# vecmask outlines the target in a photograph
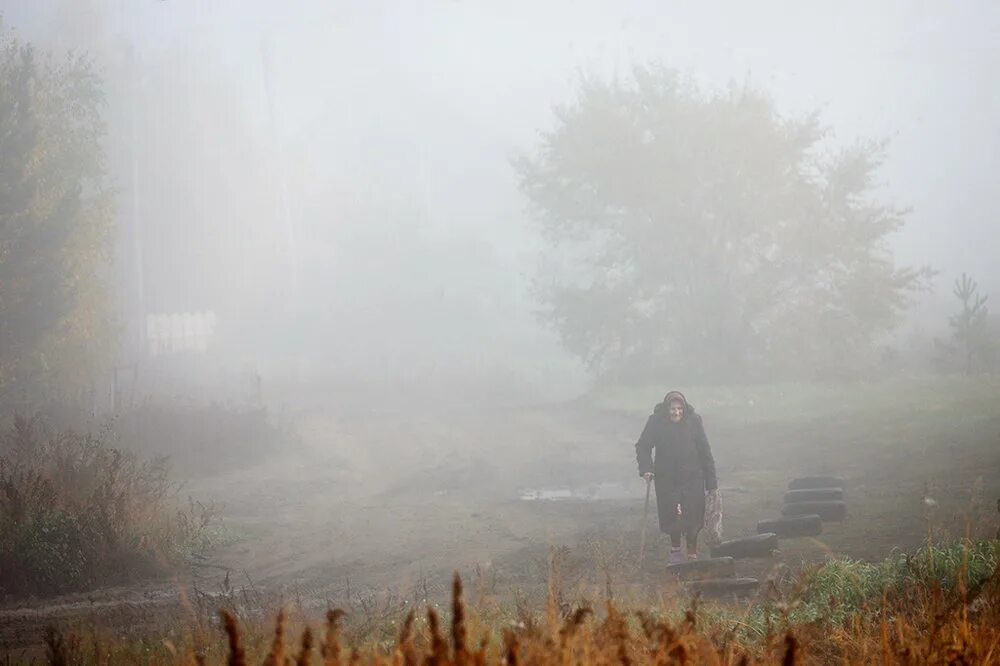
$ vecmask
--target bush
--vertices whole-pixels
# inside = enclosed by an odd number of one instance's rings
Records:
[[[131,578],[163,572],[193,550],[204,546],[204,535],[211,521],[213,508],[192,504],[188,511],[173,512],[170,505],[176,494],[163,460],[140,461],[132,454],[107,446],[105,433],[94,435],[69,432],[49,433],[37,420],[17,417],[0,445],[0,592],[11,595],[46,594],[78,590],[121,578]]]

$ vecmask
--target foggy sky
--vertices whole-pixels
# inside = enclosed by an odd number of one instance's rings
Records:
[[[1000,224],[1000,200],[993,191],[1000,168],[1000,88],[1000,5],[992,2],[937,3],[908,1],[871,3],[728,2],[714,8],[700,2],[554,2],[294,3],[296,10],[262,0],[249,3],[205,0],[203,19],[218,29],[246,12],[229,30],[257,30],[274,44],[285,127],[290,137],[315,136],[310,130],[333,119],[336,127],[406,140],[428,162],[425,202],[433,219],[444,226],[467,225],[513,256],[529,236],[505,158],[531,148],[537,130],[551,124],[550,106],[570,99],[578,71],[627,72],[632,62],[657,59],[713,87],[745,80],[770,92],[784,112],[802,113],[819,108],[841,143],[860,136],[889,138],[889,158],[882,173],[888,197],[914,210],[894,244],[900,263],[929,264],[940,270],[938,296],[947,301],[951,278],[963,270],[975,275],[989,291],[1000,289],[994,234]]]
[[[268,0],[108,0],[94,3],[102,17],[89,19],[85,8],[68,17],[55,0],[0,0],[4,20],[26,36],[60,30],[69,44],[81,30],[101,30],[146,52],[168,45],[185,45],[211,57],[237,82],[255,124],[264,131],[267,120],[262,81],[261,42],[266,42],[272,61],[278,130],[301,197],[293,211],[308,238],[308,214],[331,196],[379,198],[413,210],[412,218],[434,239],[467,238],[492,248],[488,282],[512,312],[510,331],[532,345],[540,338],[531,319],[527,278],[540,248],[508,160],[533,149],[539,132],[552,125],[552,106],[571,100],[580,72],[614,75],[651,58],[678,69],[711,89],[743,81],[771,92],[782,112],[796,114],[819,109],[837,144],[868,136],[889,138],[888,160],[881,174],[887,199],[914,208],[906,226],[892,241],[900,264],[929,264],[940,271],[935,295],[920,298],[914,319],[927,318],[926,333],[946,326],[939,314],[952,308],[949,283],[963,270],[974,275],[987,292],[1000,292],[994,235],[1000,215],[995,183],[1000,167],[1000,88],[1000,5],[994,2],[729,2],[717,4],[655,0],[616,3],[562,0],[543,2],[336,2],[313,0],[279,3]],[[331,211],[350,209],[350,202],[331,202]]]

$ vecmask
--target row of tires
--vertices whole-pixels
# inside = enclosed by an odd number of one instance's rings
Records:
[[[780,538],[810,537],[822,534],[824,521],[841,521],[847,514],[842,480],[835,477],[802,477],[791,481],[785,494],[781,518],[762,520],[757,523],[757,535],[725,541],[711,549],[711,559],[671,565],[667,571],[683,581],[689,592],[707,597],[750,597],[758,591],[759,583],[755,578],[736,577],[736,559],[770,557],[778,547]]]
[[[784,495],[784,503],[781,520],[763,521],[758,526],[758,531],[776,531],[787,536],[816,536],[822,532],[822,523],[842,521],[846,518],[847,510],[844,493],[844,482],[841,478],[826,476],[813,476],[793,479]]]

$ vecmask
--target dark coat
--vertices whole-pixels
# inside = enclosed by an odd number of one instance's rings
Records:
[[[715,464],[701,418],[690,404],[686,404],[684,417],[678,424],[669,421],[668,406],[663,402],[656,406],[635,446],[640,475],[653,471],[660,527],[663,532],[682,530],[689,532],[703,527],[705,504],[705,492],[715,490],[717,486]],[[678,521],[676,508],[679,503],[682,508],[682,519]]]

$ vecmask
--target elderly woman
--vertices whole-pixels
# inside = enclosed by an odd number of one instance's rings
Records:
[[[671,542],[670,563],[684,562],[680,543],[682,533],[686,538],[687,559],[697,559],[697,539],[704,522],[706,493],[717,489],[715,464],[701,418],[680,392],[672,391],[656,406],[635,446],[639,473],[645,479],[654,483],[661,532],[669,534]]]

